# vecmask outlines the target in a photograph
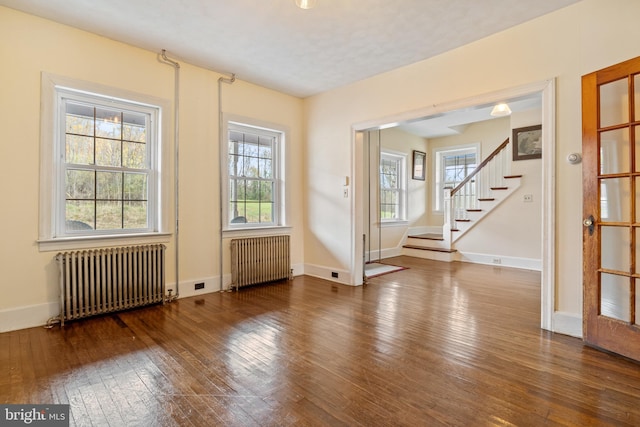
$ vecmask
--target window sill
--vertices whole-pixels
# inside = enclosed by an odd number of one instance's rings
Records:
[[[137,244],[164,243],[170,242],[171,233],[164,232],[162,233],[150,233],[128,234],[114,235],[69,237],[52,239],[42,239],[37,241],[40,252],[65,250],[88,249],[103,247],[118,246]]]
[[[223,230],[223,238],[246,237],[254,237],[269,235],[278,235],[289,234],[293,228],[289,226],[271,226],[269,227],[250,227],[238,229],[227,229]]]

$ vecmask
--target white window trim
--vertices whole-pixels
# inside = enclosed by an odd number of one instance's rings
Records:
[[[169,152],[170,144],[163,140],[163,135],[170,135],[170,124],[162,118],[162,111],[170,111],[172,103],[163,99],[98,84],[42,72],[41,80],[41,118],[40,163],[39,226],[38,246],[41,251],[48,251],[99,247],[138,243],[150,243],[167,242],[171,234],[169,218],[170,181]],[[58,125],[58,88],[66,88],[74,91],[131,101],[146,105],[159,106],[158,123],[158,168],[160,189],[157,193],[159,200],[155,201],[157,218],[155,226],[157,230],[151,232],[107,234],[55,237],[55,218],[54,211],[56,204],[54,199],[58,193],[57,179],[52,179],[58,150],[56,146]]]
[[[385,156],[398,159],[401,163],[401,175],[399,181],[401,186],[399,194],[399,216],[401,217],[394,219],[384,219],[380,218],[380,223],[381,227],[389,227],[406,225],[408,222],[408,211],[407,207],[408,198],[407,194],[408,190],[408,183],[407,162],[408,154],[403,152],[387,149],[382,146],[380,154],[380,161],[384,155]],[[381,172],[378,169],[378,180]],[[380,210],[380,206],[378,206],[378,210]],[[380,197],[378,194],[378,200]]]
[[[287,147],[289,140],[289,129],[285,126],[242,116],[227,113],[223,113],[222,133],[223,139],[220,144],[221,198],[221,209],[223,232],[223,238],[253,235],[276,234],[289,232],[291,228],[287,224],[289,200],[287,181],[288,152]],[[245,127],[250,127],[280,133],[281,137],[275,149],[276,156],[277,180],[276,178],[277,195],[273,205],[278,207],[278,212],[275,224],[229,224],[229,215],[227,207],[229,202],[228,185],[229,180],[227,160],[228,156],[228,140],[229,122]]]
[[[443,214],[444,201],[442,201],[442,206],[438,209],[438,197],[440,189],[442,177],[442,158],[444,154],[454,153],[461,154],[471,153],[475,151],[477,164],[481,161],[481,145],[480,141],[475,143],[452,146],[441,147],[433,149],[432,154],[433,163],[432,167],[433,173],[433,177],[432,206],[434,207],[433,212],[436,213]]]

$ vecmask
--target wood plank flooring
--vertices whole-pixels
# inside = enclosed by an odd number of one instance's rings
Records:
[[[239,292],[209,294],[159,306],[74,322],[49,330],[37,328],[0,334],[0,403],[70,403],[72,426],[361,426],[554,426],[636,426],[640,425],[640,364],[584,346],[581,340],[540,330],[540,276],[537,272],[462,263],[445,263],[399,256],[388,261],[409,269],[371,279],[366,286],[353,288],[310,277],[298,277],[289,282],[246,288]]]

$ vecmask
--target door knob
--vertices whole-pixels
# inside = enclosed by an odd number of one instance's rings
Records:
[[[588,218],[584,219],[583,224],[584,226],[588,228],[590,237],[592,235],[593,235],[595,224],[595,220],[592,214]]]

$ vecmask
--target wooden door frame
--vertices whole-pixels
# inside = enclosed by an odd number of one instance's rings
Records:
[[[543,139],[542,162],[542,221],[541,238],[542,244],[541,303],[540,323],[542,329],[556,331],[575,336],[582,337],[581,322],[555,315],[555,292],[556,288],[555,277],[555,189],[556,139],[555,78],[502,90],[442,104],[429,106],[422,109],[402,113],[380,119],[352,124],[352,164],[351,175],[352,179],[351,218],[351,285],[363,285],[362,278],[363,265],[362,254],[363,249],[362,237],[364,228],[363,207],[364,175],[363,160],[362,133],[368,129],[391,127],[395,124],[418,117],[423,117],[478,105],[498,102],[508,99],[538,93],[542,94],[542,123]]]

